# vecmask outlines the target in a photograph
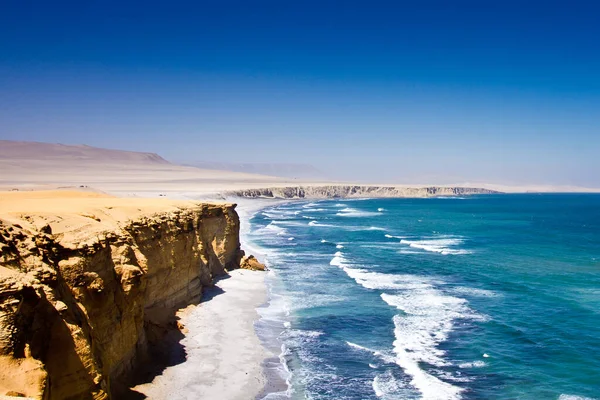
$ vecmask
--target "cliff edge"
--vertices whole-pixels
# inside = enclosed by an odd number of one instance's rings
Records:
[[[159,199],[126,199],[81,192],[0,193],[0,363],[0,395],[41,399],[101,399],[134,397],[128,388],[149,372],[144,366],[157,364],[157,358],[163,357],[162,362],[173,362],[163,358],[173,351],[162,351],[168,338],[179,333],[175,312],[180,308],[200,301],[203,287],[211,285],[214,278],[240,266],[243,255],[239,240],[239,220],[233,204],[207,204]]]
[[[311,199],[375,197],[384,198],[394,198],[409,197],[414,198],[444,196],[456,196],[480,194],[490,194],[501,193],[496,191],[481,188],[459,187],[442,187],[438,186],[422,187],[384,186],[350,185],[325,185],[323,186],[301,186],[275,187],[241,190],[227,192],[226,195],[230,196],[252,198]]]

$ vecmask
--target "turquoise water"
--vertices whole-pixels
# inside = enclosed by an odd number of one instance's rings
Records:
[[[281,363],[271,365],[291,384],[287,393],[271,394],[268,398],[353,399],[575,399],[600,398],[600,195],[495,195],[460,198],[340,200],[288,203],[260,211],[251,219],[250,242],[264,251],[269,268],[270,304],[261,310],[263,317],[256,327],[269,346],[282,348]]]

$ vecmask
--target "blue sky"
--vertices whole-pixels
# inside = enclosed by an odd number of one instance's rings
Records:
[[[600,22],[600,6],[595,2],[455,1],[365,2],[220,1],[123,3],[107,1],[70,2],[4,1],[0,15],[0,139],[44,141],[156,152],[173,161],[303,162],[312,164],[337,178],[400,183],[474,181],[513,184],[552,184],[600,187]]]

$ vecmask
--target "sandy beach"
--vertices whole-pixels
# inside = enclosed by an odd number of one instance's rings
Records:
[[[181,364],[168,368],[151,383],[133,388],[153,399],[175,398],[180,399],[230,399],[235,400],[252,399],[262,390],[266,382],[262,370],[262,361],[270,356],[262,346],[254,331],[254,323],[258,316],[255,309],[266,301],[266,293],[263,273],[253,271],[235,270],[217,282],[214,287],[205,291],[201,304],[197,306],[190,306],[179,313],[180,321],[184,327],[185,338],[181,342],[187,354],[187,360]]]

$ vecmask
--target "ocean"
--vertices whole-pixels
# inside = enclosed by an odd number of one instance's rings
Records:
[[[264,344],[281,356],[267,363],[269,373],[287,381],[289,389],[266,395],[266,399],[547,399],[571,400],[600,398],[600,194],[529,194],[525,195],[481,195],[455,198],[335,200],[290,202],[259,210],[251,219],[246,240],[262,255],[268,267],[269,303],[260,308],[256,329]]]

